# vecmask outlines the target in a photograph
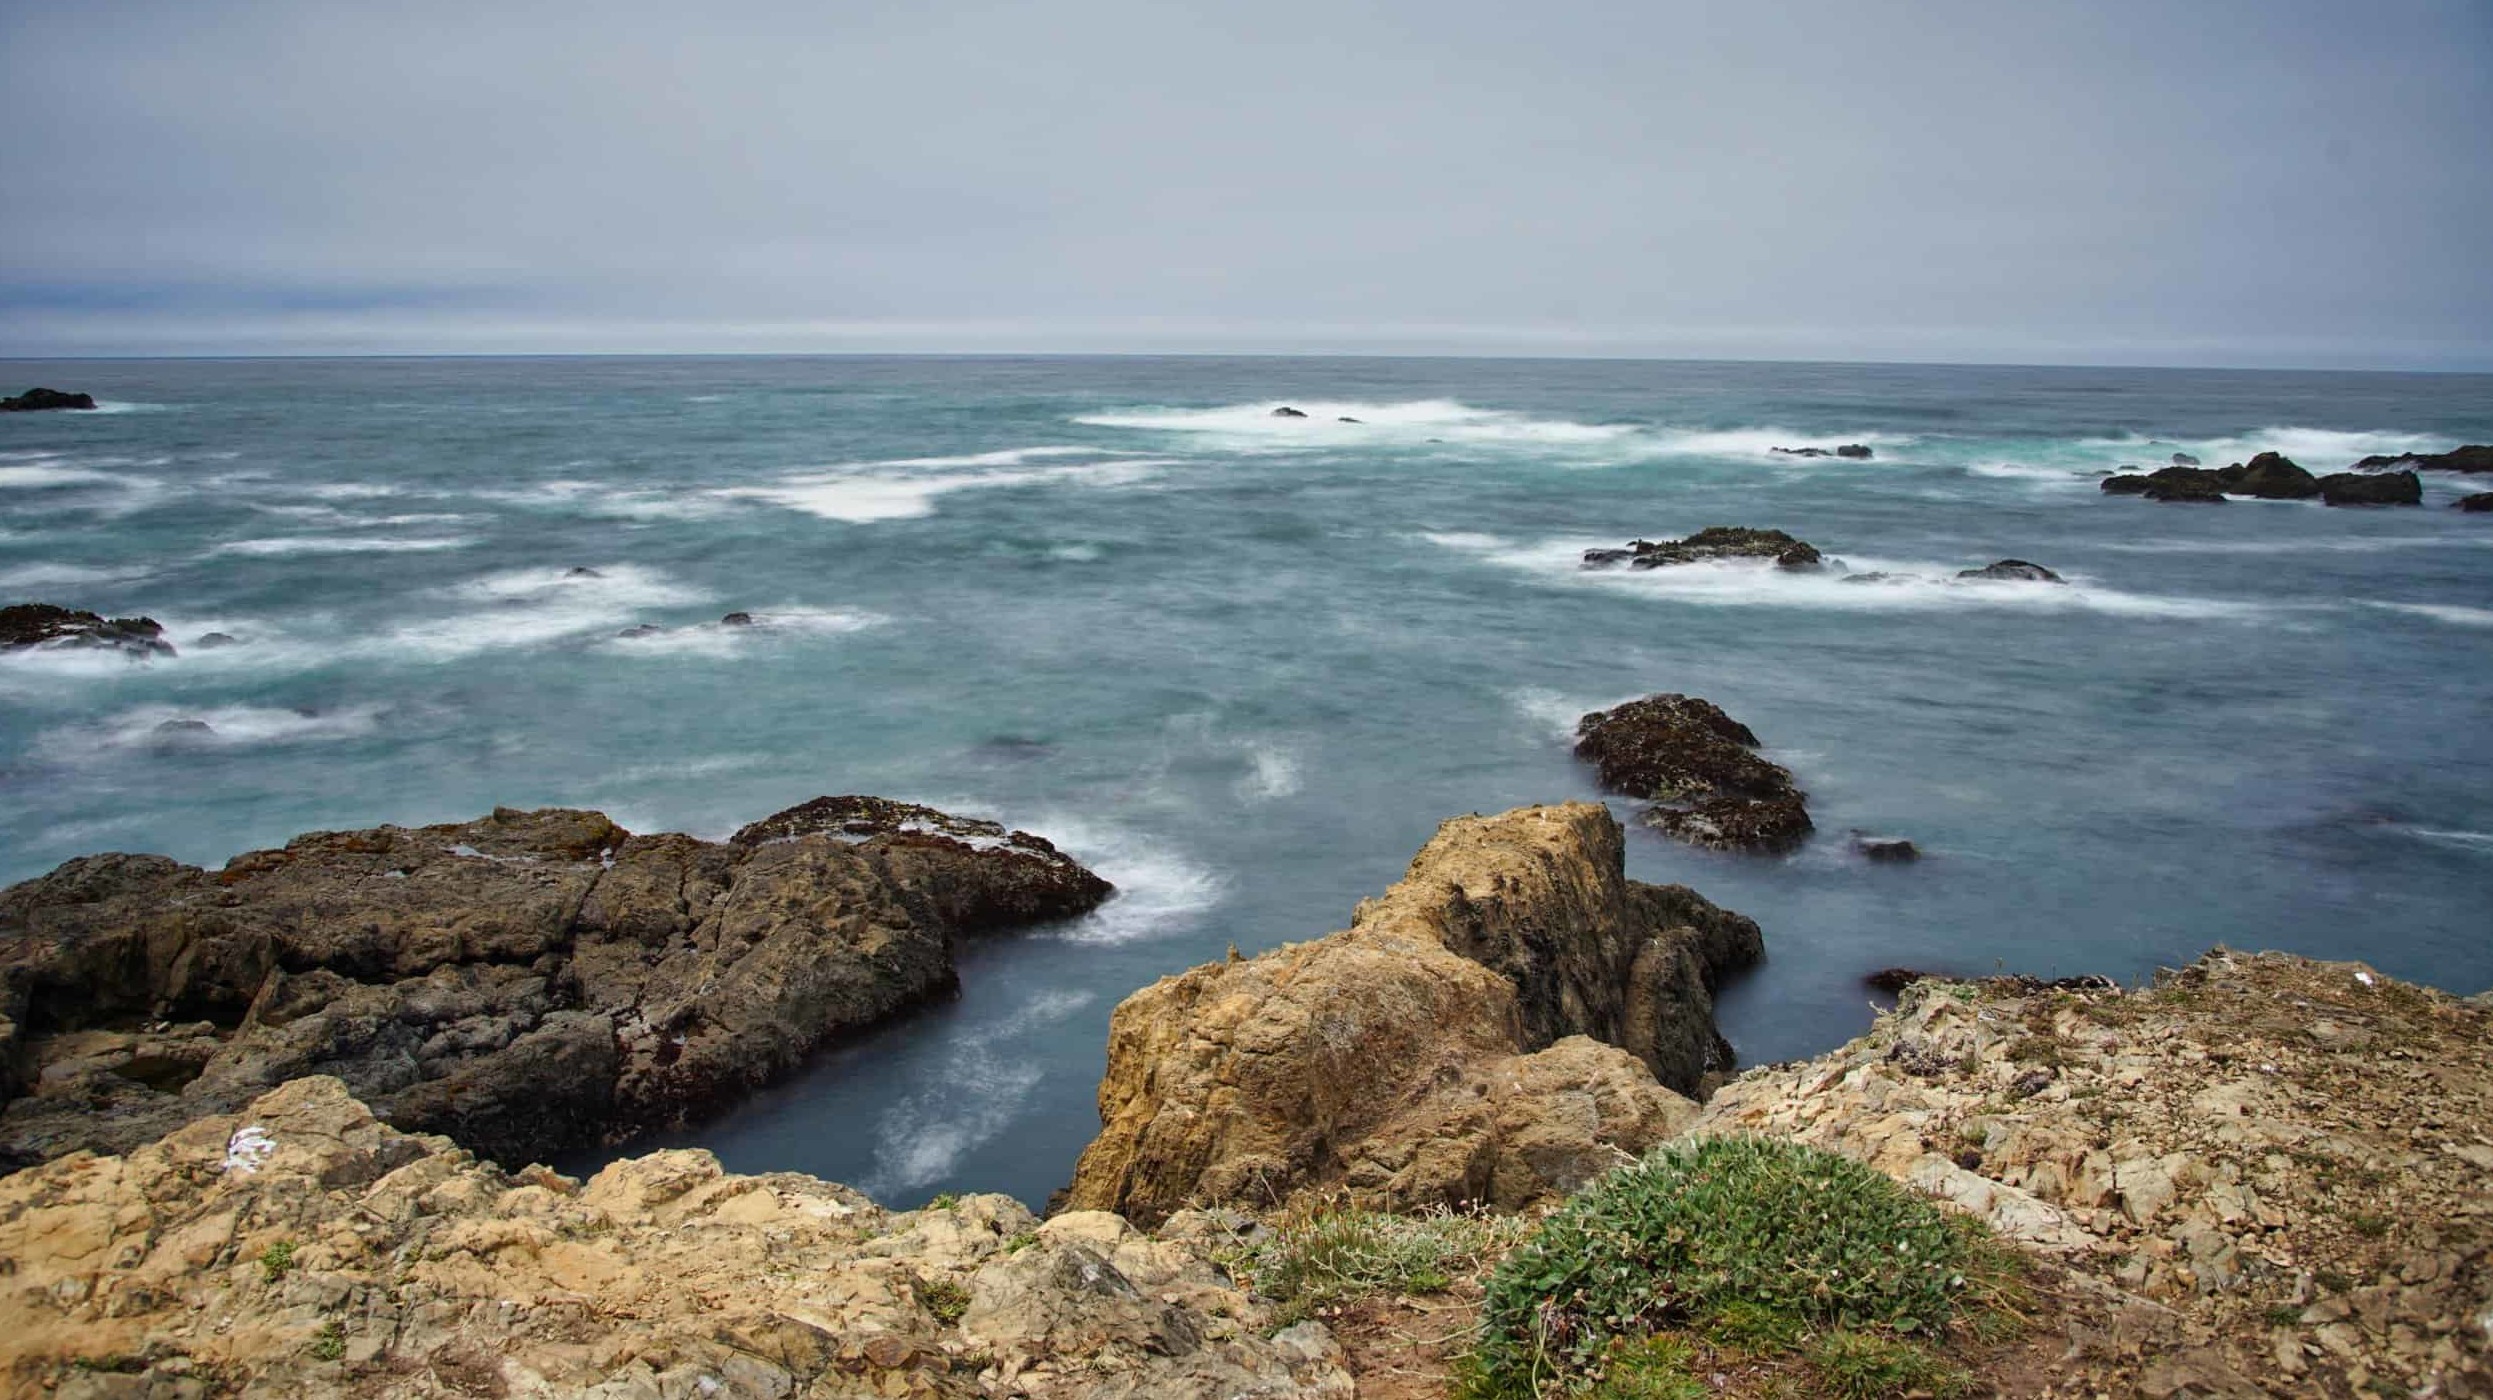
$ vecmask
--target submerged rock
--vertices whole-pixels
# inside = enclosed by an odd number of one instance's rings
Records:
[[[2415,453],[2367,456],[2354,464],[2354,471],[2405,470],[2442,470],[2469,473],[2493,472],[2493,445],[2466,445],[2445,453]]]
[[[2201,465],[2201,460],[2187,453],[2176,452],[2170,455],[2169,464],[2178,467],[2196,467]]]
[[[2330,506],[2421,505],[2420,480],[2412,469],[2377,474],[2340,473],[2318,478],[2317,487],[2323,503]]]
[[[152,619],[143,616],[109,619],[92,612],[36,602],[0,607],[0,650],[86,648],[118,650],[139,658],[176,655],[175,647],[163,638],[163,627]]]
[[[1284,405],[1276,408],[1271,412],[1270,416],[1278,418],[1303,419],[1309,416],[1304,412],[1293,407]]]
[[[1851,849],[1866,860],[1877,863],[1910,863],[1918,861],[1921,853],[1915,843],[1907,839],[1883,837],[1857,831],[1852,834]]]
[[[1619,549],[1587,549],[1582,558],[1582,567],[1597,568],[1624,564],[1637,570],[1725,559],[1748,558],[1772,559],[1779,567],[1795,569],[1816,568],[1824,561],[1817,548],[1780,530],[1713,525],[1684,538],[1657,542],[1638,539]]]
[[[2059,575],[2045,567],[2018,559],[2004,559],[1987,566],[1959,571],[1955,577],[1963,579],[2013,581],[2042,581],[2058,583],[2065,581]]]
[[[56,1162],[0,1182],[0,1251],[9,1261],[10,1326],[0,1330],[0,1372],[30,1393],[93,1397],[217,1395],[419,1400],[456,1396],[716,1397],[1098,1400],[1351,1400],[1342,1350],[1320,1322],[1272,1331],[1279,1319],[1213,1262],[1218,1242],[1154,1238],[1107,1214],[1040,1219],[1004,1195],[974,1195],[917,1211],[890,1211],[848,1187],[794,1173],[732,1176],[705,1150],[664,1151],[611,1164],[584,1183],[537,1167],[509,1173],[438,1138],[395,1131],[331,1077],[304,1078],[120,1156]]]
[[[82,392],[66,392],[36,386],[17,396],[0,399],[0,412],[19,412],[73,410],[95,410],[98,406],[92,395]]]
[[[1803,458],[1835,458],[1857,460],[1866,460],[1873,457],[1873,450],[1867,445],[1854,443],[1842,445],[1832,449],[1813,447],[1798,448],[1772,447],[1770,453]]]
[[[199,649],[208,650],[239,644],[237,638],[222,632],[209,632],[194,639],[192,645]]]
[[[1251,958],[1203,965],[1135,992],[1114,1011],[1099,1101],[1103,1130],[1084,1152],[1064,1204],[1155,1222],[1182,1207],[1223,1203],[1264,1209],[1309,1189],[1384,1208],[1483,1203],[1515,1209],[1568,1191],[1662,1139],[1696,1112],[1687,1098],[1728,1065],[1729,1049],[1713,1026],[1711,993],[1721,977],[1761,956],[1757,925],[1678,886],[1645,886],[1624,878],[1622,832],[1603,807],[1579,803],[1448,820],[1390,891],[1360,905],[1348,930]]]
[[[1652,801],[1639,819],[1677,838],[1708,847],[1778,853],[1799,845],[1813,827],[1790,771],[1758,755],[1756,735],[1708,701],[1670,692],[1581,717],[1577,729],[1576,757],[1595,764],[1599,784],[1606,790]]]
[[[2453,508],[2472,513],[2480,513],[2493,512],[2493,491],[2466,496],[2452,503]]]
[[[743,627],[755,625],[755,618],[749,612],[735,611],[721,616],[720,625],[731,627]]]
[[[335,1074],[401,1128],[446,1133],[477,1152],[513,1163],[686,1122],[722,1107],[795,1064],[830,1037],[867,1026],[954,984],[952,945],[959,937],[1088,911],[1110,888],[1034,836],[852,797],[792,808],[722,844],[680,835],[633,836],[593,811],[507,809],[461,825],[310,834],[208,871],[151,855],[90,855],[0,893],[0,1158],[23,1163],[85,1148],[115,1152],[306,1074]],[[836,831],[819,815],[825,802],[854,820]]]

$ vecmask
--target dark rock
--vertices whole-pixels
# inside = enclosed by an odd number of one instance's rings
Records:
[[[1353,417],[1343,416],[1337,418],[1337,422],[1347,424],[1362,424],[1363,420]]]
[[[238,644],[238,639],[222,632],[210,632],[194,639],[193,646],[203,650],[219,648]]]
[[[1309,416],[1304,412],[1285,405],[1274,409],[1270,416],[1280,418],[1302,419]]]
[[[2186,453],[2177,452],[2170,455],[2169,464],[2178,467],[2196,467],[2201,465],[2200,459]]]
[[[2466,496],[2453,503],[2453,508],[2472,513],[2493,513],[2493,491]]]
[[[2099,484],[2099,490],[2106,494],[2119,495],[2144,494],[2153,484],[2146,475],[2139,473],[2121,473],[2104,478]]]
[[[1810,544],[1779,530],[1714,525],[1682,539],[1659,541],[1635,540],[1623,549],[1597,549],[1584,552],[1583,567],[1594,568],[1623,563],[1638,570],[1730,558],[1761,558],[1774,560],[1780,567],[1798,569],[1819,567],[1824,557]]]
[[[1851,848],[1857,854],[1870,861],[1880,863],[1912,863],[1920,858],[1918,847],[1908,839],[1880,837],[1857,831],[1852,834]]]
[[[1836,447],[1834,455],[1839,458],[1857,460],[1867,460],[1873,457],[1873,451],[1869,446],[1861,444],[1847,444]]]
[[[1897,583],[1906,581],[1897,576],[1884,571],[1870,571],[1845,575],[1839,581],[1844,583],[1861,584],[1888,583]]]
[[[2172,502],[2219,502],[2223,500],[2224,483],[2217,472],[2185,467],[2166,467],[2145,475],[2125,474],[2104,478],[2098,488],[2108,495],[2140,495],[2150,500]]]
[[[1914,982],[1936,975],[1898,966],[1870,973],[1862,978],[1863,984],[1872,990],[1891,995],[1897,995]]]
[[[2446,453],[2411,453],[2392,456],[2368,456],[2355,463],[2355,471],[2369,471],[2399,469],[2414,470],[2443,470],[2470,473],[2493,472],[2493,445],[2467,445]]]
[[[154,727],[153,733],[164,736],[201,735],[211,735],[215,733],[211,725],[198,719],[182,718],[166,720]]]
[[[617,635],[621,638],[639,638],[662,634],[666,630],[660,625],[643,623],[622,629]]]
[[[872,809],[869,799],[827,799],[869,830],[827,829],[816,802],[756,824],[783,835],[726,844],[679,835],[633,836],[592,811],[510,811],[460,825],[311,834],[208,871],[155,856],[90,855],[0,894],[0,1154],[13,1161],[43,1160],[82,1148],[119,1152],[198,1117],[233,1111],[274,1085],[309,1074],[335,1074],[388,1121],[411,1131],[440,1132],[506,1165],[689,1122],[792,1067],[830,1038],[871,1025],[955,984],[951,948],[964,935],[1095,907],[1110,887],[1039,840],[915,808]],[[181,1064],[153,1085],[134,1070]]]
[[[2043,566],[2016,559],[2003,559],[1985,567],[1959,571],[1956,577],[1961,579],[2064,582],[2060,576]]]
[[[2420,479],[2411,469],[2385,473],[2340,473],[2318,478],[2317,489],[2325,505],[2332,506],[2419,505],[2421,501]]]
[[[1794,448],[1776,447],[1769,449],[1772,454],[1814,459],[1833,458],[1865,460],[1873,456],[1872,448],[1862,444],[1845,444],[1832,449],[1814,447]]]
[[[585,566],[575,566],[566,571],[564,577],[568,578],[589,579],[601,579],[605,576],[599,571]]]
[[[1602,788],[1652,802],[1641,820],[1678,838],[1709,847],[1776,852],[1796,847],[1813,827],[1805,807],[1806,794],[1797,789],[1788,770],[1756,754],[1757,736],[1708,701],[1677,694],[1662,694],[1582,717],[1577,728],[1576,756],[1593,764]]]
[[[2229,466],[2217,473],[2227,494],[2246,495],[2266,499],[2304,499],[2319,494],[2318,480],[2309,472],[2279,453],[2262,451],[2246,465]]]
[[[92,395],[82,392],[65,392],[37,386],[16,397],[0,398],[0,412],[17,412],[71,410],[95,410],[98,406]]]
[[[99,648],[120,650],[134,657],[174,656],[175,646],[163,639],[161,625],[147,617],[108,619],[95,613],[39,603],[27,603],[0,608],[0,651],[34,648]]]
[[[749,612],[738,611],[728,613],[721,618],[721,626],[739,627],[755,625],[755,619]]]

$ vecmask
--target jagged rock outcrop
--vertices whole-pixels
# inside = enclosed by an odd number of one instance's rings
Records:
[[[387,1128],[333,1078],[307,1078],[120,1156],[72,1156],[0,1181],[0,1373],[12,1393],[94,1397],[355,1397],[548,1396],[746,1400],[880,1396],[932,1400],[1351,1399],[1338,1348],[1317,1322],[1263,1336],[1270,1319],[1193,1245],[1147,1237],[1113,1216],[1068,1216],[1044,1224],[1006,1196],[974,1196],[916,1212],[888,1212],[851,1189],[797,1174],[729,1176],[706,1151],[670,1151],[613,1163],[584,1184],[536,1167],[513,1175],[436,1137]]]
[[[1724,526],[1707,527],[1685,538],[1660,541],[1635,540],[1623,548],[1585,550],[1581,566],[1595,568],[1623,565],[1639,569],[1730,559],[1763,558],[1789,569],[1808,569],[1820,566],[1824,558],[1815,547],[1780,530]]]
[[[61,391],[43,387],[34,387],[19,395],[0,399],[0,412],[20,412],[74,410],[95,410],[99,405],[89,393]]]
[[[634,836],[595,812],[506,810],[462,825],[316,833],[207,871],[152,855],[92,855],[0,893],[0,1164],[18,1166],[82,1148],[124,1151],[200,1115],[226,1112],[290,1078],[334,1073],[393,1125],[440,1133],[511,1164],[696,1118],[790,1068],[825,1039],[869,1025],[953,984],[952,939],[1090,910],[1110,887],[1037,837],[871,798],[823,798],[756,824],[725,844],[672,834]]]
[[[2156,1396],[2401,1393],[2493,1397],[2493,1004],[2399,983],[2363,965],[2219,950],[2146,990],[2018,978],[1914,983],[1869,1034],[1818,1060],[1752,1071],[1719,1090],[1689,1132],[1783,1135],[1847,1154],[1981,1216],[2007,1238],[2051,1256],[2118,1312],[2129,1339],[2071,1336],[2064,1393]]]
[[[172,656],[177,649],[162,637],[162,626],[148,617],[106,618],[96,613],[41,603],[28,603],[0,607],[0,651],[40,648],[92,648],[121,650],[135,657]]]
[[[1652,802],[1639,819],[1679,839],[1714,848],[1781,853],[1798,845],[1814,827],[1790,771],[1758,754],[1758,736],[1709,701],[1668,692],[1581,717],[1577,727],[1576,757],[1594,764],[1602,788]]]
[[[2318,479],[2287,457],[2272,450],[2255,455],[2247,464],[2233,464],[2216,473],[2226,493],[2268,499],[2306,499],[2319,493]]]
[[[2371,473],[2340,473],[2318,478],[2317,487],[2324,504],[2331,506],[2386,506],[2417,505],[2421,504],[2421,481],[2412,469]]]
[[[2354,463],[2354,471],[2396,470],[2442,470],[2469,473],[2493,473],[2493,445],[2466,445],[2445,453],[2414,453],[2368,456]]]
[[[1711,1017],[1711,992],[1721,977],[1761,956],[1757,925],[1682,888],[1645,886],[1624,878],[1622,831],[1602,806],[1570,803],[1446,821],[1394,888],[1360,906],[1348,930],[1248,959],[1204,965],[1136,992],[1115,1010],[1099,1100],[1103,1130],[1084,1152],[1064,1202],[1069,1208],[1114,1210],[1147,1224],[1189,1205],[1272,1206],[1303,1190],[1338,1191],[1367,1206],[1525,1205],[1569,1190],[1662,1138],[1696,1112],[1690,1100],[1730,1059]]]

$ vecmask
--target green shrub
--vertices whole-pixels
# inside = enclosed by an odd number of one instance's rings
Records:
[[[915,1282],[915,1291],[919,1302],[939,1323],[948,1326],[958,1322],[966,1313],[972,1300],[969,1290],[959,1283],[947,1279],[921,1280]]]
[[[1436,1212],[1406,1216],[1328,1206],[1295,1208],[1277,1219],[1260,1237],[1223,1261],[1250,1281],[1257,1292],[1279,1303],[1283,1324],[1305,1319],[1324,1309],[1374,1294],[1423,1294],[1440,1292],[1514,1243],[1527,1227],[1517,1219],[1470,1212]]]
[[[312,1359],[325,1362],[333,1362],[344,1358],[346,1344],[343,1323],[333,1318],[324,1323],[307,1350]]]
[[[265,1279],[272,1282],[281,1279],[295,1267],[296,1243],[290,1239],[280,1239],[267,1246],[259,1260]]]
[[[1934,1335],[1950,1320],[1972,1272],[1989,1259],[1979,1227],[1944,1215],[1931,1203],[1850,1159],[1782,1140],[1716,1138],[1674,1144],[1586,1189],[1547,1219],[1537,1234],[1507,1257],[1488,1282],[1479,1344],[1466,1389],[1473,1396],[1534,1395],[1552,1385],[1602,1376],[1615,1343],[1640,1341],[1660,1328],[1692,1324],[1710,1329],[1722,1343],[1785,1350],[1812,1334],[1848,1331],[1891,1337]]]
[[[1964,1389],[1967,1378],[1921,1343],[1859,1332],[1836,1331],[1815,1339],[1805,1351],[1806,1358],[1818,1375],[1823,1393],[1841,1400],[1880,1400],[1884,1397],[1906,1394],[1949,1395]]]

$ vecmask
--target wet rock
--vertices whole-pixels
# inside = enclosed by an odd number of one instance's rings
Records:
[[[1780,530],[1714,525],[1684,538],[1659,541],[1636,540],[1621,549],[1586,550],[1581,563],[1587,568],[1607,567],[1620,564],[1642,569],[1737,558],[1763,558],[1789,569],[1817,568],[1824,560],[1817,548]]]
[[[1756,735],[1706,700],[1673,693],[1653,696],[1579,719],[1575,756],[1594,764],[1602,788],[1652,802],[1639,819],[1680,839],[1710,847],[1775,853],[1796,847],[1813,827],[1790,771],[1758,755]]]
[[[2355,463],[2354,471],[2407,470],[2441,470],[2472,473],[2493,472],[2493,445],[2468,445],[2443,453],[2416,453],[2368,456]]]
[[[618,632],[617,637],[628,639],[649,637],[662,634],[666,629],[659,625],[643,623],[625,628]]]
[[[2317,487],[2324,504],[2331,506],[2419,505],[2421,501],[2420,480],[2412,469],[2375,474],[2340,473],[2318,478]]]
[[[576,566],[567,570],[563,577],[577,579],[601,579],[605,576],[596,569],[584,566]]]
[[[1340,423],[1357,425],[1364,421],[1355,417],[1341,416],[1336,421]]]
[[[1394,888],[1360,906],[1348,930],[1246,959],[1206,964],[1138,991],[1115,1010],[1099,1099],[1103,1129],[1083,1154],[1065,1204],[1155,1222],[1186,1206],[1233,1204],[1265,1209],[1310,1188],[1381,1208],[1490,1203],[1509,1208],[1547,1199],[1641,1151],[1694,1113],[1681,1092],[1700,1092],[1730,1054],[1712,1023],[1712,988],[1762,952],[1756,925],[1678,886],[1643,886],[1624,878],[1622,831],[1600,805],[1570,804],[1447,821]]]
[[[238,639],[229,634],[221,632],[209,632],[194,639],[192,646],[202,650],[214,649],[238,644]]]
[[[2482,513],[2493,512],[2493,492],[2471,494],[2453,502],[2453,508],[2470,513]]]
[[[37,386],[16,397],[0,398],[0,412],[16,412],[78,410],[95,410],[98,406],[92,395],[81,392],[66,392]]]
[[[117,650],[139,658],[175,655],[175,647],[163,638],[161,625],[146,616],[109,619],[96,614],[37,602],[0,607],[0,651],[36,648],[96,648]]]
[[[2196,467],[2201,465],[2200,459],[2186,453],[2176,452],[2170,455],[2169,464],[2178,467]]]
[[[724,615],[720,620],[720,625],[731,627],[746,627],[755,625],[755,619],[749,612],[735,611]]]
[[[1797,449],[1782,447],[1770,448],[1772,454],[1815,459],[1830,458],[1865,460],[1872,458],[1874,452],[1869,446],[1855,443],[1842,445],[1832,449],[1806,447]]]
[[[2003,559],[1985,567],[1959,571],[1955,577],[1962,579],[2018,581],[2064,582],[2060,576],[2043,566],[2016,559]]]
[[[211,735],[216,732],[209,723],[193,718],[178,718],[164,721],[155,726],[152,732],[160,736]]]
[[[2099,490],[2108,495],[2143,495],[2153,483],[2143,473],[2123,472],[2103,478],[2099,484]]]
[[[959,937],[1087,911],[1110,887],[1039,839],[943,814],[834,832],[811,803],[756,824],[768,838],[720,843],[678,835],[633,836],[595,812],[507,810],[461,825],[310,834],[210,872],[154,856],[88,856],[0,893],[0,1154],[35,1161],[82,1148],[118,1151],[306,1074],[335,1074],[400,1127],[446,1133],[482,1154],[513,1163],[683,1123],[720,1108],[794,1065],[829,1037],[870,1025],[954,984],[952,949]],[[214,1030],[195,1075],[168,1093],[128,1069],[196,1051],[198,1032],[149,1028],[202,1022]],[[846,811],[872,799],[822,799]]]
[[[2259,453],[2247,464],[2237,464],[2223,469],[2217,474],[2226,493],[2268,499],[2306,499],[2320,493],[2318,478],[2281,454],[2272,451]]]
[[[1861,832],[1854,832],[1851,841],[1851,849],[1863,858],[1876,863],[1911,863],[1920,860],[1919,848],[1909,839],[1876,836]]]
[[[1306,413],[1293,407],[1283,405],[1272,410],[1271,416],[1276,418],[1303,419],[1309,416]]]

